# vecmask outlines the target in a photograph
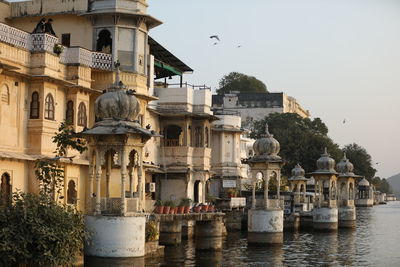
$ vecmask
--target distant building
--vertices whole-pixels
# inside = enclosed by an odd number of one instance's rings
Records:
[[[283,93],[250,93],[230,92],[232,93],[221,95],[213,95],[212,102],[212,107],[214,111],[228,111],[241,113],[240,114],[242,121],[242,127],[251,129],[254,121],[260,120],[269,114],[274,113],[295,113],[304,118],[310,117],[309,111],[304,109],[297,101],[296,99]]]

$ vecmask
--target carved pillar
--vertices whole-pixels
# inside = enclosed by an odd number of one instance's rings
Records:
[[[108,200],[110,197],[110,184],[109,186],[110,181],[112,165],[112,154],[113,153],[109,152],[107,154],[107,160],[106,177],[106,199]]]
[[[102,171],[101,166],[102,160],[102,156],[99,150],[96,150],[96,200],[95,213],[96,215],[100,215],[101,213],[101,177]]]
[[[267,172],[267,174],[265,178],[264,177],[265,182],[264,191],[264,209],[268,209],[268,191],[269,181],[269,177],[268,179],[269,172]]]
[[[276,176],[277,182],[277,196],[279,207],[280,205],[280,187],[281,177],[280,173],[277,173],[277,178]]]
[[[252,183],[253,187],[252,185],[252,209],[256,209],[256,193],[255,195],[256,189],[256,183],[254,180]]]
[[[223,166],[224,160],[225,149],[224,142],[224,132],[222,131],[219,133],[221,134],[220,137],[220,162],[221,166]]]
[[[94,190],[93,186],[94,178],[94,168],[95,170],[94,163],[94,158],[93,155],[90,159],[89,166],[89,188],[88,205],[88,210],[93,211],[93,196]]]
[[[134,168],[131,164],[129,168],[128,167],[129,183],[129,194],[130,198],[133,198],[134,185],[133,182],[133,172]]]
[[[139,207],[139,211],[142,211],[143,207],[143,176],[142,178],[143,173],[143,169],[142,164],[143,164],[142,159],[142,152],[141,150],[139,154],[138,152],[138,193],[139,201],[138,205]]]
[[[236,164],[238,163],[238,160],[236,159],[237,155],[237,135],[234,131],[233,136],[233,142],[232,157],[232,162]]]
[[[127,172],[127,167],[126,152],[125,145],[121,150],[121,173],[121,215],[123,215],[124,216],[126,212],[126,204],[125,191],[125,187]]]

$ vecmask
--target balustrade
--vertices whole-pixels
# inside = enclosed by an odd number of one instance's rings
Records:
[[[32,52],[46,52],[53,53],[55,45],[59,43],[59,39],[57,37],[44,33],[37,33],[31,34],[2,23],[0,23],[0,41],[14,46],[30,50]],[[113,60],[112,55],[88,50],[80,47],[64,47],[63,51],[60,56],[60,62],[66,64],[81,64],[92,68],[106,70],[111,70],[113,65]]]

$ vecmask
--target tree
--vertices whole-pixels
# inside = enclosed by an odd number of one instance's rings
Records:
[[[286,163],[282,170],[282,176],[291,177],[291,171],[297,163],[300,163],[306,172],[311,172],[316,170],[316,162],[323,152],[326,146],[330,155],[337,161],[342,157],[342,153],[338,145],[333,142],[328,136],[328,129],[324,123],[318,117],[313,120],[307,118],[303,118],[294,113],[273,113],[263,119],[254,123],[254,131],[249,135],[253,138],[259,139],[265,132],[265,127],[268,122],[269,132],[279,141],[281,149],[280,155]]]
[[[352,162],[354,166],[354,170],[355,174],[363,176],[371,182],[373,177],[375,176],[376,171],[377,170],[372,167],[372,162],[371,157],[368,153],[365,148],[362,147],[355,143],[351,144],[347,144],[343,149],[343,152],[345,152],[348,159]]]
[[[262,93],[268,92],[265,84],[261,81],[252,76],[250,76],[240,73],[236,72],[232,72],[226,75],[220,80],[219,85],[220,89],[217,90],[217,93],[220,95],[227,93],[231,91],[236,91],[249,93],[253,92]]]
[[[373,177],[375,178],[371,179],[371,183],[375,186],[376,190],[381,192],[391,194],[392,192],[392,190],[390,185],[385,178],[381,179],[380,177]]]
[[[31,264],[37,266],[71,266],[76,260],[77,253],[83,249],[83,242],[89,237],[88,233],[84,231],[84,222],[83,215],[73,207],[65,205],[58,205],[50,196],[43,194],[35,195],[35,194],[16,192],[13,196],[13,204],[8,207],[0,209],[0,251],[0,266],[11,266],[21,264]]]

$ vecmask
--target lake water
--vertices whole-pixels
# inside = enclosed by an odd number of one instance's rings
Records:
[[[236,233],[230,233],[224,240],[222,252],[203,252],[195,251],[194,241],[186,241],[179,247],[167,247],[163,258],[147,258],[137,265],[150,267],[157,266],[233,266],[237,267],[242,266],[322,266],[370,266],[379,267],[400,266],[400,202],[399,201],[369,208],[357,208],[357,227],[353,230],[342,230],[332,233],[322,233],[310,231],[291,232],[284,232],[284,245],[273,247],[247,247],[246,234]],[[104,263],[97,266],[136,266],[131,262],[113,262]]]

